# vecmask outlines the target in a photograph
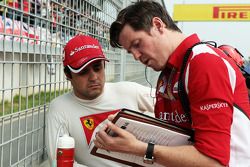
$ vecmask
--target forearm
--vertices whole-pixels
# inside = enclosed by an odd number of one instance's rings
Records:
[[[205,167],[222,167],[219,162],[201,153],[193,146],[179,146],[171,147],[157,146],[156,144],[154,154],[156,158],[156,162],[158,162],[161,164],[165,164],[169,166],[167,167],[173,167],[171,166],[178,167],[200,167],[198,166]]]
[[[154,152],[155,162],[159,163],[160,164],[165,165],[169,167],[222,167],[222,165],[217,161],[201,153],[193,146],[178,146],[170,147],[155,145]],[[146,143],[138,142],[138,144],[134,152],[134,154],[141,156],[144,156],[146,149],[147,145]]]

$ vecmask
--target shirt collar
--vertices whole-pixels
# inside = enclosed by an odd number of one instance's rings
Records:
[[[185,54],[187,50],[191,47],[196,43],[200,42],[200,40],[197,35],[198,34],[193,34],[189,36],[183,40],[180,44],[170,56],[168,61],[167,64],[168,64],[167,66],[173,67],[177,69],[179,71],[182,65],[182,62]]]

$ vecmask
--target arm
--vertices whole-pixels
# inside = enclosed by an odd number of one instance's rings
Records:
[[[233,134],[231,132],[233,118],[233,105],[234,99],[233,95],[234,89],[234,80],[236,83],[236,77],[235,72],[231,66],[225,64],[221,57],[217,56],[213,54],[201,53],[203,54],[198,54],[191,60],[189,68],[189,74],[187,87],[190,104],[192,119],[192,127],[195,131],[195,142],[194,146],[200,152],[219,161],[222,165],[228,165],[230,161],[230,149],[231,138]]]
[[[59,134],[58,134],[59,132],[60,124],[63,124],[63,121],[59,119],[59,115],[57,116],[55,115],[57,115],[55,110],[53,110],[53,104],[50,104],[49,109],[46,116],[46,139],[45,137],[47,151],[49,159],[51,165],[52,167],[55,162],[56,164],[56,146],[57,138]]]
[[[62,113],[58,113],[57,110],[57,108],[61,108],[53,104],[53,102],[52,102],[49,107],[49,111],[47,112],[46,119],[46,139],[45,137],[47,151],[49,159],[50,165],[51,167],[55,167],[56,165],[56,151],[57,147],[56,146],[59,135],[60,136],[65,133],[70,134],[65,127],[66,125],[67,127],[67,121],[62,115]],[[75,160],[74,165],[74,167],[87,167],[87,166],[80,164],[78,164]]]
[[[178,167],[178,166],[183,167],[192,167],[196,166],[207,167],[219,167],[221,166],[218,161],[208,157],[196,150],[195,146],[178,146],[172,147],[162,146],[156,145],[154,151],[154,156],[157,163],[171,167],[171,166]],[[132,154],[137,155],[143,157],[145,154],[147,146],[147,143],[142,142],[136,139],[133,135],[109,122],[105,128],[109,128],[119,135],[116,137],[111,137],[106,134],[105,129],[98,132],[96,136],[96,140],[94,142],[97,147],[102,147],[103,149],[120,152]]]
[[[152,115],[153,112],[154,114],[154,106],[155,100],[154,102],[155,92],[156,90],[153,88],[148,87],[138,84],[134,83],[136,84],[136,97],[138,102],[138,106],[139,110],[143,112],[147,112]]]
[[[201,153],[193,146],[179,146],[173,147],[159,146],[155,146],[155,149],[154,154],[156,158],[156,162],[160,163],[161,164],[165,164],[169,166],[180,167],[192,167],[196,166],[205,167],[222,167],[222,165],[217,161]]]

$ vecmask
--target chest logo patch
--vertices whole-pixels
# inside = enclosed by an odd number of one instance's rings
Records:
[[[102,123],[107,119],[108,115],[117,113],[120,109],[116,109],[118,110],[108,111],[104,111],[100,113],[89,115],[81,117],[80,118],[80,123],[81,123],[83,128],[83,132],[86,138],[87,144],[89,145],[91,140],[95,134],[94,132],[98,126],[101,128],[100,124]]]
[[[86,128],[90,130],[92,130],[94,127],[94,120],[92,118],[88,118],[83,121],[83,122]]]

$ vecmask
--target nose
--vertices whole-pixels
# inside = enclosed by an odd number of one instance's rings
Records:
[[[89,80],[92,81],[97,79],[98,77],[98,76],[97,72],[92,69],[89,71]]]
[[[138,50],[132,50],[131,53],[132,53],[135,60],[140,60],[141,54]]]

